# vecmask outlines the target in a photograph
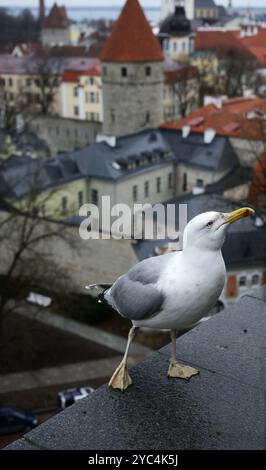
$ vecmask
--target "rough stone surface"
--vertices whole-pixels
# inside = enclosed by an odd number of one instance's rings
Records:
[[[159,126],[163,119],[163,70],[161,62],[124,62],[115,63],[105,62],[102,66],[106,72],[103,76],[103,109],[104,117],[103,130],[104,134],[118,136],[134,133],[146,128],[155,128]],[[121,73],[122,68],[127,69],[127,76],[123,77]],[[146,67],[150,68],[150,76],[146,76]]]
[[[88,449],[107,450],[136,449],[144,450],[176,449],[265,449],[265,370],[261,364],[265,354],[266,304],[263,300],[247,296],[234,306],[200,325],[178,340],[178,354],[180,361],[199,367],[200,374],[188,382],[167,378],[168,358],[169,351],[167,347],[135,367],[130,372],[135,384],[123,394],[117,391],[110,391],[105,385],[92,395],[44,423],[26,436],[27,441],[21,440],[10,445],[8,449],[29,448],[29,444],[48,449]]]

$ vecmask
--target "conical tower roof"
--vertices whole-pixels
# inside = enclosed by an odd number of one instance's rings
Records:
[[[118,19],[115,24],[111,34],[106,43],[103,51],[101,55],[101,60],[107,62],[158,62],[163,60],[163,54],[158,41],[154,35],[142,8],[140,5],[138,0],[127,0]]]

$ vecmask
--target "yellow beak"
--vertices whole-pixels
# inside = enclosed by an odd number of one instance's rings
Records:
[[[229,213],[224,214],[226,218],[224,224],[229,224],[234,222],[242,218],[244,218],[252,215],[256,212],[254,210],[248,207],[243,207],[245,208],[241,208]]]

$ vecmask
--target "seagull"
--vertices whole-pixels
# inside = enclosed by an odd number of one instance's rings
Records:
[[[98,296],[99,301],[109,305],[122,316],[132,321],[132,326],[129,332],[127,344],[124,357],[110,379],[109,387],[123,391],[127,389],[133,382],[128,372],[127,359],[130,345],[138,327],[171,330],[172,352],[168,372],[168,377],[188,380],[200,371],[187,365],[178,364],[176,357],[176,336],[178,331],[191,327],[207,314],[210,309],[215,305],[224,287],[226,278],[226,271],[221,249],[225,239],[227,226],[232,223],[242,218],[252,215],[255,211],[247,206],[229,213],[217,212],[206,212],[196,216],[186,226],[183,239],[183,250],[149,258],[138,263],[126,273],[118,278],[113,284],[92,284],[86,288],[99,288],[103,291]]]

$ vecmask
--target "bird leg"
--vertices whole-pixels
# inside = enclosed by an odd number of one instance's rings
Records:
[[[135,328],[134,326],[129,330],[128,340],[124,356],[121,362],[113,374],[109,382],[109,387],[123,391],[127,389],[129,385],[131,385],[133,382],[128,372],[127,367],[127,358],[130,345],[135,335],[136,326]]]
[[[200,374],[198,370],[189,366],[181,365],[183,364],[178,364],[176,358],[176,332],[175,330],[171,330],[172,350],[172,354],[168,371],[168,377],[179,378],[183,379],[188,380],[194,375]]]

